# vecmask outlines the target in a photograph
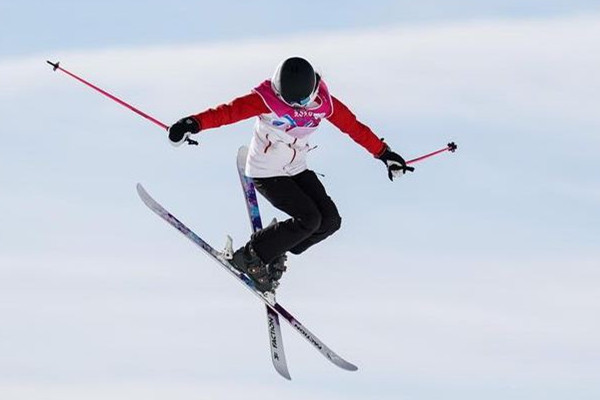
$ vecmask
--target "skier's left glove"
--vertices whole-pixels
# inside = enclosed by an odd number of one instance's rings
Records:
[[[172,145],[178,146],[187,141],[190,134],[198,133],[201,129],[200,125],[196,119],[192,116],[182,118],[175,123],[168,129],[169,135],[169,139]]]
[[[383,152],[377,158],[381,160],[386,165],[388,172],[388,176],[391,181],[395,178],[400,177],[407,172],[414,172],[414,167],[407,166],[405,160],[398,154],[392,151],[387,144]]]

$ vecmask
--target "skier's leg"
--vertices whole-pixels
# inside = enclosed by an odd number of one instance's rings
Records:
[[[291,177],[272,177],[270,178],[257,178],[253,179],[256,188],[273,206],[290,215],[290,219],[269,226],[255,234],[251,241],[252,246],[258,255],[265,263],[269,263],[313,235],[322,226],[322,216],[318,206]]]
[[[313,234],[297,245],[290,249],[290,253],[299,254],[306,250],[313,245],[323,240],[331,235],[339,229],[341,225],[341,218],[335,204],[326,192],[324,187],[314,172],[310,170],[307,170],[293,177],[294,181],[298,184],[304,193],[312,199],[318,208],[321,214],[321,223],[318,229],[313,232]]]

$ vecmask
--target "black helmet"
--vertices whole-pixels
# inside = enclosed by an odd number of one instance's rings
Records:
[[[315,72],[311,64],[305,59],[298,57],[293,57],[285,60],[278,66],[272,79],[272,84],[276,92],[282,97],[284,101],[291,105],[305,106],[312,100],[317,90],[318,84],[318,76]]]

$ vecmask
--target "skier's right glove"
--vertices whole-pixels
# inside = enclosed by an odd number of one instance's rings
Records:
[[[168,129],[169,135],[169,139],[172,145],[176,146],[180,146],[184,142],[188,141],[189,134],[193,134],[198,133],[201,129],[200,125],[196,119],[192,116],[182,118],[175,123]]]
[[[407,172],[414,172],[414,167],[407,166],[405,160],[398,154],[392,151],[387,144],[382,154],[377,157],[379,159],[386,165],[388,172],[388,176],[391,182],[396,177],[400,177]]]

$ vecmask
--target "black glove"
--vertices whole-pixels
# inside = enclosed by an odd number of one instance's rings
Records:
[[[407,172],[414,172],[414,167],[407,166],[406,162],[401,156],[394,152],[386,145],[385,149],[381,155],[376,158],[380,159],[386,165],[388,172],[388,176],[391,181],[393,181],[394,177],[399,177],[403,175]]]
[[[184,141],[188,140],[188,136],[191,134],[198,133],[201,128],[199,124],[194,117],[190,116],[181,119],[175,123],[168,129],[170,142],[175,146],[181,145]]]

